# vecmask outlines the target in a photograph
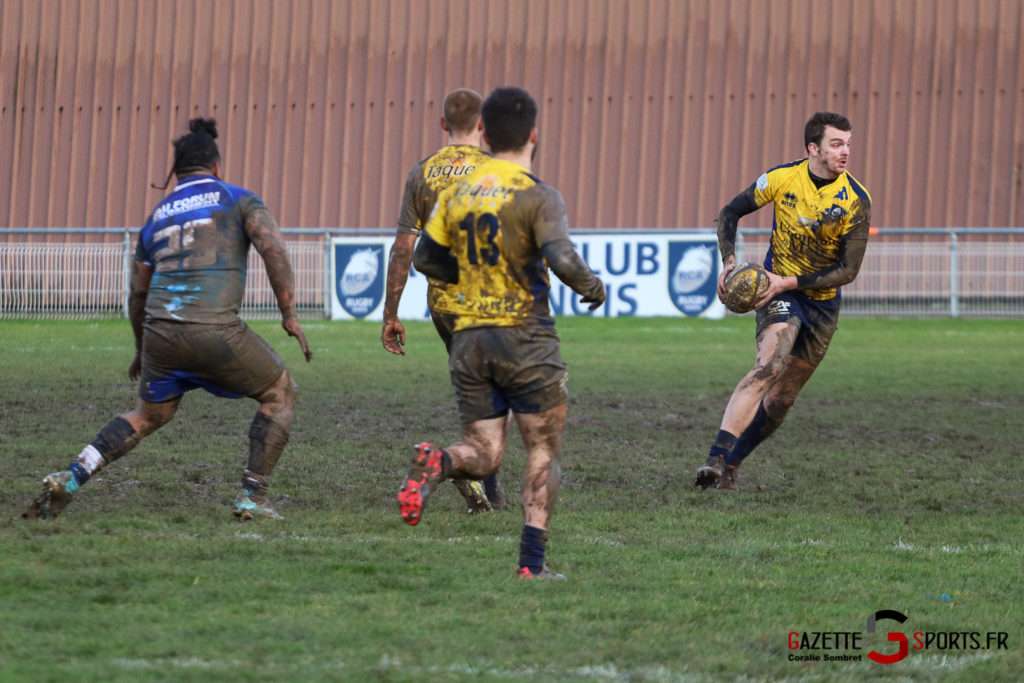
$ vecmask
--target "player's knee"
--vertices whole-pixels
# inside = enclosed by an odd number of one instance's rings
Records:
[[[141,435],[147,435],[167,424],[173,417],[175,409],[168,405],[162,404],[145,404],[127,417]]]
[[[764,362],[758,362],[750,373],[750,378],[753,382],[770,385],[775,383],[783,371],[784,366],[784,362],[776,358],[772,358]]]
[[[297,385],[289,372],[285,370],[276,382],[270,388],[257,398],[261,404],[270,405],[272,414],[281,410],[291,410],[296,402],[298,393],[298,389]]]

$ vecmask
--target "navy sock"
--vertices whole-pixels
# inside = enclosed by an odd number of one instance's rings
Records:
[[[439,481],[443,481],[449,478],[452,468],[452,462],[450,454],[446,451],[442,449],[439,449],[441,453],[441,476]]]
[[[91,476],[89,472],[79,463],[76,461],[70,464],[68,468],[72,473],[76,481],[79,486],[83,485]]]
[[[737,443],[737,437],[729,432],[720,429],[709,451],[709,456],[714,457],[726,457]]]
[[[539,574],[543,568],[545,557],[545,550],[548,532],[532,526],[524,525],[521,537],[519,567],[528,567],[532,574]]]
[[[746,457],[761,443],[774,433],[783,420],[769,417],[762,400],[752,421],[743,432],[725,459],[727,465],[735,467],[739,466]]]
[[[483,480],[486,497],[490,500],[494,500],[497,494],[497,476],[495,472]]]

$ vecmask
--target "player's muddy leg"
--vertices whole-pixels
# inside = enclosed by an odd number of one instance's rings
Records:
[[[416,525],[421,520],[427,499],[440,483],[450,477],[479,480],[491,473],[500,464],[504,449],[505,422],[506,416],[498,418],[486,419],[464,424],[462,439],[446,449],[440,449],[426,442],[417,445],[412,465],[404,480],[397,497],[401,516],[407,524]]]
[[[297,397],[298,387],[286,369],[274,384],[255,399],[261,404],[250,426],[248,464],[242,476],[242,489],[236,498],[233,508],[234,514],[245,521],[258,516],[280,519],[280,515],[267,503],[266,497],[269,486],[269,480],[289,439],[294,406]]]
[[[503,458],[507,432],[508,416],[481,420],[463,425],[463,434],[461,440],[444,449],[451,457],[451,475],[476,480],[481,480],[492,474],[500,465]]]
[[[500,467],[483,480],[483,484],[486,498],[490,506],[495,510],[503,510],[507,505],[507,496],[500,480]],[[515,420],[515,415],[510,411],[505,424],[507,430],[509,423]],[[501,441],[505,444],[505,436],[503,435]]]
[[[495,433],[490,424],[489,420],[479,424],[474,423],[465,427],[463,440],[445,450],[450,453],[454,447],[461,464],[463,456],[469,468],[476,468],[493,454],[503,452],[510,416],[501,421],[499,432]],[[473,473],[462,474],[461,468],[452,472],[451,480],[466,502],[470,513],[490,511],[496,508],[492,503],[499,493],[503,503],[497,509],[503,507],[504,492],[497,481],[497,465],[494,471],[486,477],[480,477]]]
[[[793,318],[786,322],[770,324],[759,333],[757,339],[757,355],[755,365],[739,383],[732,394],[725,410],[719,432],[709,450],[709,455],[705,462],[697,471],[693,484],[702,488],[717,487],[726,473],[725,458],[735,447],[739,437],[755,417],[761,400],[782,374],[790,356],[800,325],[798,319]]]
[[[723,416],[721,429],[735,435],[740,434],[750,423],[762,399],[771,387],[778,381],[786,366],[800,326],[798,320],[793,319],[788,322],[768,325],[757,338],[757,355],[755,365],[739,383],[730,398]]]
[[[727,465],[736,467],[761,443],[773,434],[782,423],[801,390],[817,367],[804,360],[791,355],[782,374],[759,405],[753,420],[743,432],[730,452],[725,458]]]
[[[171,420],[180,403],[180,397],[163,403],[151,403],[138,398],[136,408],[108,422],[90,443],[64,471],[52,473],[43,479],[44,491],[35,498],[28,509],[22,516],[26,518],[56,518],[71,500],[72,494],[101,469],[129,452],[144,438]]]
[[[551,518],[560,488],[560,453],[568,404],[563,404],[542,413],[517,413],[518,424],[528,456],[522,499],[524,515],[524,525],[520,544],[519,573],[537,576],[551,573],[545,566],[545,554]]]

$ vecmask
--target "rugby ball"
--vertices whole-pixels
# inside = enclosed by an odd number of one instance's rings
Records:
[[[764,268],[759,265],[750,262],[738,265],[730,274],[723,285],[724,293],[723,302],[729,310],[735,313],[745,313],[752,310],[760,297],[769,287],[769,278]]]

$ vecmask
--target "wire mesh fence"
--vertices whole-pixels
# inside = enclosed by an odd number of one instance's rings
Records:
[[[882,229],[872,236],[858,279],[843,289],[843,315],[942,317],[1024,317],[1024,228],[940,230],[918,229]],[[72,229],[50,230],[1,229],[9,241],[0,241],[0,318],[87,318],[125,315],[130,262],[133,255],[134,231],[113,229]],[[330,242],[333,235],[356,231],[284,229],[296,281],[296,297],[300,315],[307,319],[330,316],[329,296],[332,289],[329,254]],[[280,314],[260,256],[251,249],[242,316],[248,319],[275,318]],[[761,261],[768,246],[768,230],[742,231],[739,254],[745,260]],[[64,242],[30,240],[41,235],[51,238],[56,234],[65,236]],[[93,242],[98,233],[120,241]],[[359,235],[386,235],[388,231],[360,231]],[[693,230],[704,235],[708,230]]]

